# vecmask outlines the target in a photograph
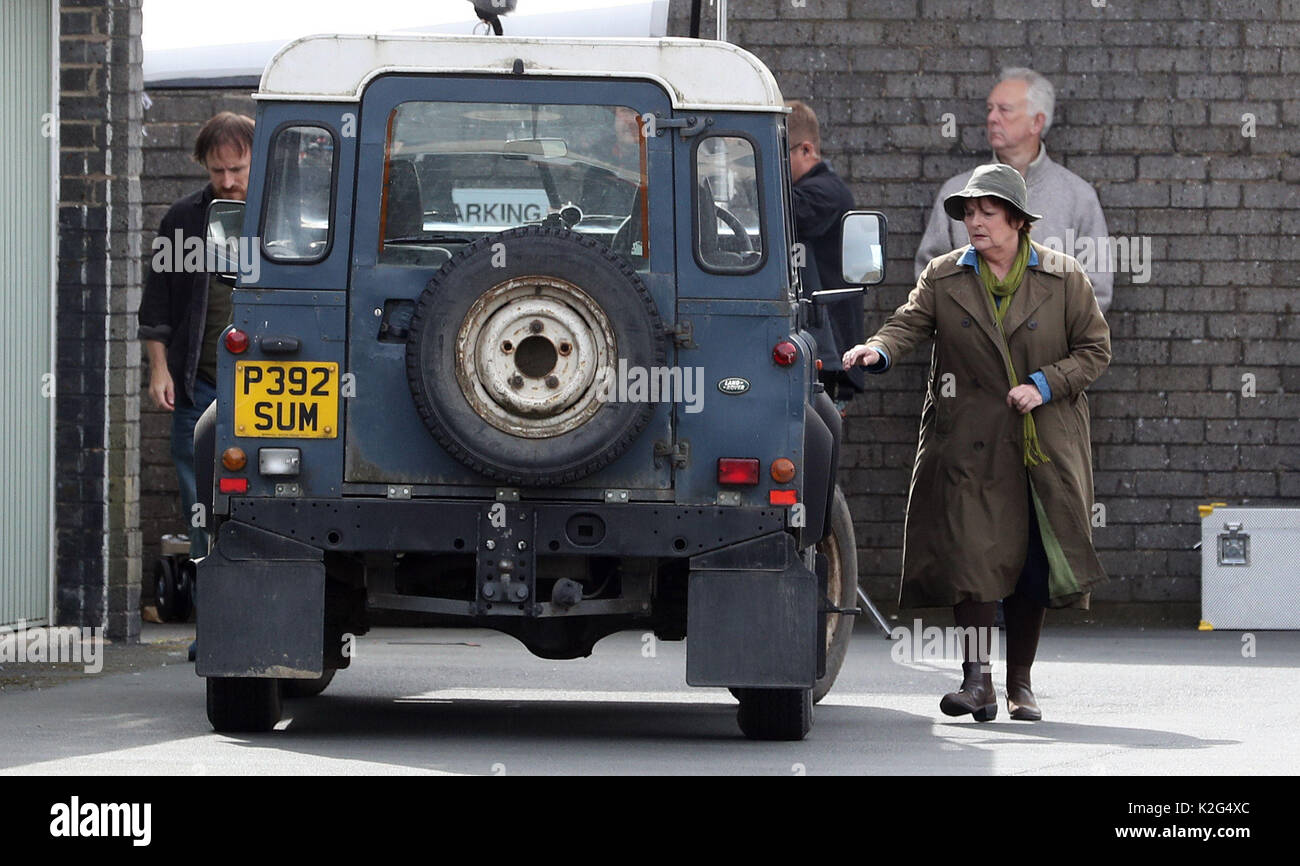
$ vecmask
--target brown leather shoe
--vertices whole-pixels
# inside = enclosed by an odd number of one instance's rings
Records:
[[[1006,696],[1009,715],[1013,720],[1038,721],[1042,720],[1042,714],[1031,689],[1030,666],[1009,666],[1007,670],[1007,687]]]
[[[980,673],[980,663],[962,663],[963,681],[959,691],[947,694],[942,698],[940,706],[942,712],[950,716],[958,716],[970,713],[976,721],[983,722],[995,719],[997,714],[996,697],[993,686],[991,673]]]

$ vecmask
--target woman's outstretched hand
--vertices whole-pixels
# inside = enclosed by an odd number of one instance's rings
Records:
[[[846,351],[842,357],[842,365],[845,370],[851,369],[855,366],[860,365],[869,367],[879,361],[880,355],[878,351],[862,343]]]
[[[1014,409],[1023,415],[1028,413],[1038,406],[1042,404],[1042,395],[1034,384],[1023,384],[1011,389],[1007,396],[1007,403],[1009,407]]]

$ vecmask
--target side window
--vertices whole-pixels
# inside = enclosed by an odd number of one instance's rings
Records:
[[[716,135],[704,138],[697,143],[695,154],[695,242],[697,259],[706,270],[734,273],[745,273],[755,270],[762,262],[764,245],[755,151],[750,140],[737,136]]]
[[[263,220],[263,251],[270,260],[285,263],[309,263],[323,259],[329,249],[331,204],[335,151],[333,133],[323,126],[287,126],[277,132],[271,145],[265,216]]]

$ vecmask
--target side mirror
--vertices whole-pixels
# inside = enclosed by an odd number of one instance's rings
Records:
[[[841,242],[842,280],[852,285],[862,286],[879,284],[884,280],[886,271],[886,255],[887,221],[883,213],[870,211],[850,211],[843,216],[841,224]]]
[[[208,208],[206,236],[207,245],[207,261],[215,265],[209,269],[232,281],[239,275],[239,244],[245,209],[245,202],[232,200],[213,199]]]

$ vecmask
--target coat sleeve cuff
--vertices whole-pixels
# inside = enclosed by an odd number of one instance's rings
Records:
[[[169,345],[172,329],[169,325],[147,325],[141,324],[138,328],[138,338],[142,340],[151,340],[160,342],[165,345]]]
[[[1042,370],[1032,373],[1029,377],[1031,381],[1037,388],[1040,392],[1044,405],[1052,400],[1052,391]]]
[[[879,353],[880,359],[875,363],[864,368],[868,373],[875,374],[880,374],[885,372],[890,368],[891,364],[890,358],[884,348],[878,344],[870,346]]]

